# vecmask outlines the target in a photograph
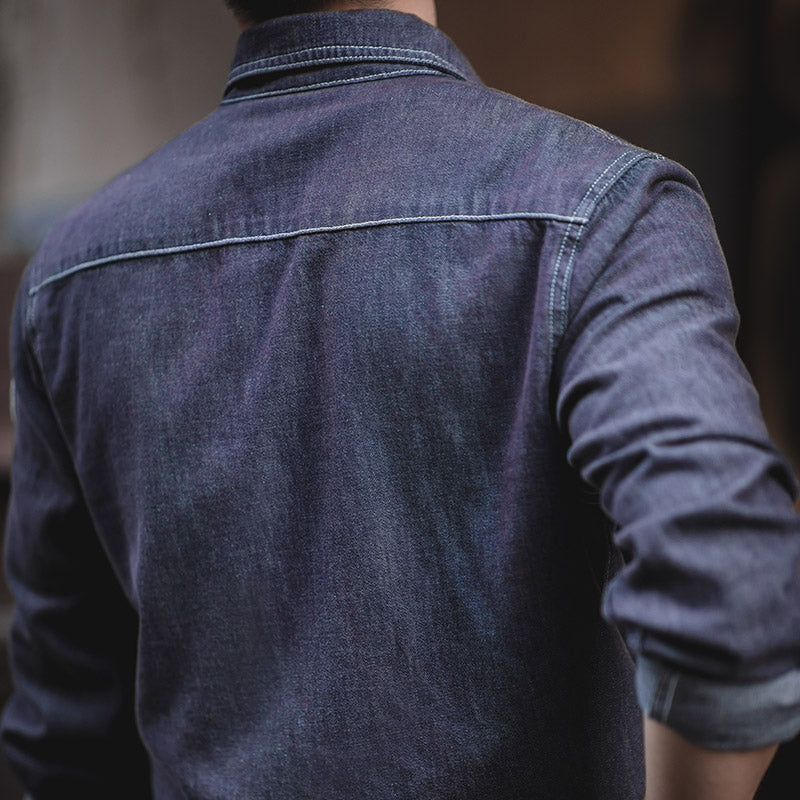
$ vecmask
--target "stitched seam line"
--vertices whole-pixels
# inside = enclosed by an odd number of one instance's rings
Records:
[[[573,243],[567,263],[565,267],[560,304],[559,308],[566,313],[568,301],[568,292],[571,281],[572,271],[578,243],[580,236]],[[608,179],[602,188],[597,193],[594,204],[618,179],[632,164],[639,160],[645,156],[641,156],[625,163],[619,168],[615,174]]]
[[[453,67],[444,58],[431,51],[412,48],[401,48],[361,45],[332,45],[307,48],[286,53],[245,62],[231,69],[230,77],[254,67],[260,67],[274,64],[278,66],[295,64],[294,57],[329,52],[339,54],[343,58],[364,59],[363,51],[368,51],[377,56],[395,57],[413,54],[439,64]],[[361,51],[360,54],[348,57],[346,53],[355,50]],[[337,56],[330,56],[327,60]]]
[[[560,245],[552,278],[548,301],[549,313],[549,351],[552,357],[555,353],[555,297],[561,263],[568,239],[573,231],[572,226],[568,226],[564,233]],[[627,154],[627,152],[620,155],[601,172],[587,189],[575,209],[576,215],[597,184],[610,169]]]
[[[432,69],[415,69],[399,70],[368,75],[355,78],[314,83],[301,86],[263,92],[228,98],[221,101],[221,105],[226,105],[251,100],[281,95],[305,92],[310,90],[364,82],[403,75],[441,75],[442,72]]]
[[[353,56],[351,57],[333,57],[322,59],[315,59],[288,63],[283,66],[290,67],[301,67],[334,63],[356,62],[361,63],[378,63],[383,61],[394,62],[398,60],[396,57],[388,57],[379,58],[375,57],[366,61],[363,57]],[[256,75],[263,74],[272,71],[272,68],[254,69],[244,72],[229,80],[227,88],[232,87],[239,80]],[[430,60],[419,58],[403,58],[402,61],[406,63],[425,65],[434,70],[436,66],[431,64]],[[444,71],[455,75],[461,78],[461,74],[449,69],[445,70],[439,69],[435,70],[439,72]]]
[[[28,290],[28,295],[32,296],[47,286],[79,272],[117,262],[142,258],[172,255],[228,246],[262,243],[300,237],[300,236],[394,225],[451,222],[484,222],[526,220],[539,220],[573,224],[583,224],[588,220],[580,217],[541,212],[511,212],[506,214],[429,216],[390,218],[357,222],[338,225],[324,226],[252,236],[228,238],[120,253],[79,263],[47,278]]]
[[[556,315],[558,311],[565,311],[568,300],[568,293],[575,255],[585,226],[581,227],[573,241],[565,264],[558,307],[556,307],[556,292],[559,281],[559,274],[569,238],[576,229],[568,225],[562,238],[551,282],[549,297],[549,339],[551,357],[555,357],[556,323]],[[588,220],[598,201],[626,170],[639,161],[648,158],[652,158],[653,154],[646,152],[626,151],[609,163],[588,188],[576,207],[574,214],[579,215]],[[624,159],[622,166],[597,190],[597,186],[614,167]]]
[[[350,50],[369,51],[377,55],[384,54],[388,57],[404,54],[416,54],[421,60],[430,61],[454,71],[454,66],[437,54],[431,51],[408,48],[401,48],[359,45],[328,45],[293,51],[283,54],[245,62],[231,69],[229,79],[239,78],[241,73],[264,65],[287,66],[294,66],[293,57],[325,52],[342,53],[341,57],[350,60],[362,60],[364,55],[347,58],[344,54]],[[315,63],[311,61],[302,63]],[[325,61],[335,60],[330,58]]]

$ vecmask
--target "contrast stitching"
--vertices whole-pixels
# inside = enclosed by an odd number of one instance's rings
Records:
[[[403,75],[438,75],[442,73],[432,69],[416,69],[398,70],[367,75],[354,78],[308,84],[301,86],[284,88],[223,99],[220,105],[225,105],[269,97],[303,92],[315,89],[365,82]]]
[[[314,59],[288,63],[284,66],[299,67],[303,67],[313,65],[321,65],[331,63],[357,62],[360,63],[378,63],[384,61],[397,61],[396,57],[374,58],[369,61],[365,61],[364,57],[354,56],[349,57],[337,57]],[[239,80],[269,71],[269,69],[253,69],[238,75],[233,79],[229,80],[227,88],[231,88]],[[419,58],[402,58],[403,63],[414,63],[428,66],[433,69],[430,60]],[[440,69],[436,71],[445,71],[455,75],[461,77],[460,73],[450,70]]]
[[[32,296],[45,287],[79,272],[121,261],[191,252],[227,246],[260,243],[316,234],[402,224],[420,224],[446,222],[483,222],[525,220],[541,220],[572,224],[582,224],[586,222],[584,218],[544,212],[511,212],[500,214],[472,215],[450,215],[390,218],[362,221],[336,225],[307,228],[253,236],[235,237],[120,253],[79,263],[47,278],[28,290],[28,295]]]
[[[563,256],[567,241],[572,232],[572,227],[570,224],[566,229],[562,238],[554,269],[548,300],[549,316],[549,330],[550,354],[554,353],[555,337],[555,299],[556,287],[558,280],[561,261]],[[597,184],[610,169],[623,158],[627,155],[627,152],[620,155],[612,162],[599,174],[588,188],[576,206],[575,213],[577,214],[583,204],[587,199]]]
[[[560,309],[567,310],[568,291],[571,280],[571,276],[577,249],[577,241],[574,241],[571,249],[569,258],[565,267],[562,285],[562,291],[560,303]],[[613,176],[608,179],[603,186],[597,193],[597,198],[601,197],[610,186],[613,185],[623,172],[630,167],[633,162],[639,159],[635,159],[622,165]]]
[[[293,57],[322,52],[336,52],[341,53],[353,50],[363,51],[367,50],[375,53],[398,54],[416,54],[450,69],[456,69],[452,64],[437,54],[431,51],[412,48],[401,48],[361,45],[329,45],[307,48],[251,61],[245,62],[231,69],[229,79],[240,77],[238,73],[245,71],[249,72],[250,68],[262,65],[273,64],[278,65],[293,63],[285,60]],[[358,61],[362,58],[355,56]]]
[[[573,232],[573,227],[569,225],[563,235],[555,265],[549,295],[549,342],[551,355],[555,355],[556,321],[556,312],[564,310],[566,306],[571,275],[578,246],[585,227],[580,227],[580,232],[572,243],[568,259],[565,265],[558,310],[556,308],[555,299],[562,259],[566,250],[568,241]],[[583,216],[588,220],[590,208],[625,171],[636,162],[652,156],[648,152],[625,151],[607,165],[591,184],[575,208],[575,215],[579,214],[584,206]],[[619,162],[629,158],[606,182],[602,188],[595,192],[597,185]]]
[[[405,54],[417,54],[441,64],[450,65],[448,61],[432,51],[409,48],[400,48],[364,45],[327,45],[307,48],[245,62],[231,69],[230,76],[252,67],[274,63],[281,65],[294,57],[326,52],[341,53],[343,58],[345,52],[354,50],[363,51],[370,51],[376,54],[396,55]],[[363,58],[363,56],[352,56],[356,58]]]

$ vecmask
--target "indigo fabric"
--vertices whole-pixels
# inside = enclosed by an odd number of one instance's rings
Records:
[[[17,430],[7,550],[7,573],[17,601],[11,654],[17,688],[1,724],[5,751],[35,798],[152,797],[162,800],[639,798],[643,790],[640,707],[700,743],[736,748],[792,736],[800,727],[800,526],[793,510],[794,478],[767,438],[754,390],[733,346],[738,320],[713,224],[694,179],[677,165],[581,123],[489,89],[444,35],[411,15],[372,10],[282,18],[244,32],[220,109],[94,196],[55,228],[25,274],[16,309],[13,350]]]

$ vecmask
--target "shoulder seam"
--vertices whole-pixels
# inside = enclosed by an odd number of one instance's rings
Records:
[[[583,225],[568,224],[562,236],[551,279],[548,297],[548,317],[549,353],[551,360],[555,357],[557,339],[563,335],[567,317],[569,290],[576,252],[585,227],[604,195],[634,165],[644,160],[664,160],[662,156],[651,152],[631,149],[623,152],[607,165],[597,176],[576,205],[573,216],[585,220]]]

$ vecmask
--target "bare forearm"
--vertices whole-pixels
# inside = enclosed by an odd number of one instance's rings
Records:
[[[669,728],[651,719],[645,719],[646,789],[645,800],[751,800],[778,746],[776,745],[745,751],[717,751],[696,746]]]

